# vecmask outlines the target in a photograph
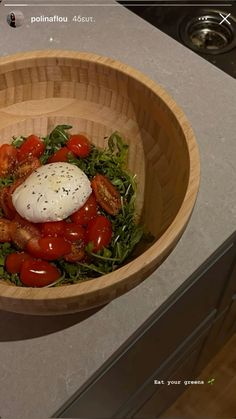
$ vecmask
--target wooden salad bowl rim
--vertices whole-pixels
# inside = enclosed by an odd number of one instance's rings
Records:
[[[183,112],[168,93],[155,82],[139,71],[125,64],[111,58],[91,53],[63,50],[39,50],[20,53],[0,58],[0,74],[16,69],[15,64],[19,68],[19,61],[25,61],[32,62],[32,60],[54,58],[88,61],[95,64],[100,64],[129,76],[141,83],[155,94],[159,96],[172,112],[177,120],[184,134],[189,156],[189,179],[185,196],[177,214],[170,226],[156,242],[142,254],[132,261],[113,272],[100,277],[76,284],[50,288],[39,288],[17,287],[1,281],[0,286],[0,299],[7,310],[12,303],[12,311],[20,311],[18,309],[14,310],[14,299],[19,307],[19,300],[30,300],[37,305],[38,301],[47,300],[48,308],[54,299],[54,307],[65,301],[65,312],[70,312],[89,309],[82,300],[87,295],[89,302],[89,308],[104,304],[137,285],[154,271],[170,252],[181,236],[188,222],[196,200],[200,179],[200,161],[198,148],[193,131]],[[58,308],[58,314],[63,313],[63,308]],[[78,310],[80,298],[81,297],[81,306]],[[77,306],[73,310],[73,302]],[[35,308],[35,312],[39,313],[39,309]],[[41,314],[48,314],[46,311]],[[68,310],[66,307],[68,302]]]

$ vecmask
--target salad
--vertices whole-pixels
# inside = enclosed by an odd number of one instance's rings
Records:
[[[97,277],[113,271],[124,263],[143,236],[143,228],[138,224],[135,210],[136,188],[135,176],[126,169],[128,147],[121,135],[116,131],[108,138],[106,148],[102,149],[92,144],[86,136],[79,134],[70,134],[69,131],[72,127],[68,125],[57,125],[48,136],[41,138],[35,135],[14,137],[11,144],[3,144],[0,148],[0,278],[15,286],[48,287],[75,283]]]

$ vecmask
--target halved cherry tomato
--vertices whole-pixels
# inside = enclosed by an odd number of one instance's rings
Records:
[[[9,190],[10,194],[12,195],[17,188],[18,187],[26,180],[26,177],[21,177],[17,179],[16,179],[12,185],[10,185]]]
[[[66,222],[62,220],[63,221],[50,222],[42,223],[41,229],[43,236],[52,236],[56,237],[60,236],[64,236],[65,232],[65,228],[66,228],[67,224]]]
[[[31,227],[30,229],[26,227],[19,227],[19,225],[12,236],[12,240],[14,244],[18,246],[22,250],[26,248],[28,242],[32,239],[36,239],[36,237],[40,237],[40,234],[36,233],[36,231],[32,231]]]
[[[61,162],[68,162],[68,155],[74,156],[74,152],[73,154],[67,147],[62,147],[62,148],[55,152],[55,154],[49,158],[48,163]]]
[[[86,232],[86,236],[87,242],[93,242],[93,249],[92,251],[96,253],[98,251],[104,247],[105,247],[110,243],[112,236],[112,227],[111,223],[105,216],[99,215],[97,217],[91,220],[88,224]]]
[[[77,156],[84,158],[88,156],[91,150],[91,144],[87,137],[86,137],[83,135],[71,135],[67,143],[67,146],[69,149],[71,151]]]
[[[107,177],[103,175],[99,174],[97,174],[92,180],[91,185],[97,201],[102,208],[109,214],[112,215],[116,215],[119,211],[121,207],[121,199],[119,191],[115,188]]]
[[[45,261],[30,259],[23,262],[20,273],[20,278],[23,284],[30,287],[41,287],[49,285],[55,281],[60,278],[61,274],[59,270],[53,265]]]
[[[31,135],[27,137],[27,138],[22,144],[17,153],[19,163],[27,159],[29,159],[29,157],[35,157],[39,158],[43,153],[45,149],[45,145],[44,143],[38,136],[34,135]]]
[[[14,168],[17,161],[17,149],[11,145],[7,144],[3,144],[0,148],[0,176],[2,177],[6,176],[10,173],[11,173]]]
[[[18,178],[13,184],[8,187],[5,187],[0,189],[0,207],[1,207],[3,211],[5,216],[9,219],[13,219],[16,214],[16,210],[12,202],[12,195],[15,190],[20,184],[24,182],[25,178]]]
[[[74,223],[81,225],[85,225],[93,218],[97,216],[97,205],[95,197],[93,193],[89,196],[89,198],[88,199],[83,206],[77,211],[71,215],[71,218]]]
[[[14,219],[14,220],[19,226],[28,228],[28,229],[32,228],[36,229],[39,234],[41,235],[40,232],[40,223],[33,223],[29,221],[22,217],[17,213]]]
[[[66,254],[70,253],[71,249],[71,244],[67,241],[61,237],[44,237],[42,238],[29,240],[26,247],[28,252],[33,256],[37,258],[41,258],[47,260],[54,260],[63,256]]]
[[[8,219],[13,219],[16,215],[16,210],[13,204],[12,200],[12,196],[15,190],[25,181],[26,177],[22,177],[22,178],[17,179],[13,184],[9,186],[7,191],[5,193],[5,207],[4,209],[4,194],[1,199],[1,192],[0,194],[0,207],[1,205],[4,212],[4,213]],[[3,200],[3,201],[1,201],[2,198]]]
[[[12,240],[12,236],[15,232],[17,225],[16,223],[3,218],[1,218],[0,221],[0,243],[9,242],[13,241]]]
[[[5,265],[7,272],[12,273],[19,273],[21,269],[22,265],[25,260],[32,259],[32,257],[28,254],[24,252],[15,252],[17,253],[12,253],[7,256],[5,263]]]
[[[40,229],[39,228],[37,224],[30,223],[30,222],[24,219],[17,214],[16,215],[13,221],[17,224],[15,225],[17,226],[15,230],[12,234],[12,239],[13,243],[17,245],[20,249],[25,249],[25,248],[27,244],[30,239],[36,239],[41,237]]]
[[[38,158],[34,157],[29,157],[31,158],[22,161],[18,164],[15,170],[15,172],[16,176],[20,178],[29,176],[32,172],[41,166],[41,164]]]
[[[13,219],[16,213],[16,211],[13,205],[12,200],[12,195],[10,191],[10,187],[5,187],[0,189],[0,206],[2,209],[4,214],[7,219]]]
[[[82,240],[71,244],[71,252],[63,257],[67,262],[72,262],[72,263],[80,261],[84,258],[85,254],[85,246]]]
[[[85,229],[80,225],[73,223],[67,223],[65,230],[65,234],[64,235],[65,239],[66,239],[71,242],[75,242],[79,240],[84,241],[85,239]]]

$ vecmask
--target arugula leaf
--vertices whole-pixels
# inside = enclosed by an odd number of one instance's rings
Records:
[[[8,282],[18,286],[22,286],[23,285],[21,281],[20,280],[19,275],[15,273],[13,274],[8,273],[5,269],[4,267],[5,265],[5,260],[7,256],[8,255],[14,252],[15,252],[15,250],[10,243],[0,243],[0,278],[5,280]]]
[[[14,250],[10,243],[6,242],[7,243],[0,243],[0,264],[3,263],[3,259],[1,258],[4,258],[9,254],[13,252],[14,252]]]
[[[19,148],[23,143],[25,141],[26,137],[22,136],[18,136],[18,137],[13,136],[12,138],[13,138],[11,145],[15,147],[15,148]]]
[[[126,144],[123,140],[121,135],[116,131],[117,132],[112,133],[108,140],[108,146],[111,153],[115,153],[115,155],[116,159],[120,161],[121,166],[122,166],[126,163],[128,154],[128,144]]]
[[[14,183],[15,179],[16,178],[12,175],[10,176],[4,177],[0,177],[0,190],[3,187],[8,186]]]
[[[47,137],[43,138],[43,139],[45,146],[45,150],[43,154],[40,158],[41,164],[45,164],[52,155],[62,147],[65,145],[70,135],[66,132],[73,127],[69,125],[57,125],[53,130]]]
[[[51,144],[55,145],[64,146],[67,141],[69,137],[69,135],[66,131],[72,128],[72,126],[70,125],[57,125],[49,135],[49,136],[51,143]]]

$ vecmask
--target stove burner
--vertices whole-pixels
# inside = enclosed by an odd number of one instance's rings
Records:
[[[219,54],[230,50],[235,47],[234,35],[234,31],[231,24],[226,19],[223,23],[220,15],[212,14],[210,15],[196,16],[192,19],[186,18],[183,21],[180,26],[180,35],[183,42],[186,45],[190,48],[196,51],[208,54]]]

